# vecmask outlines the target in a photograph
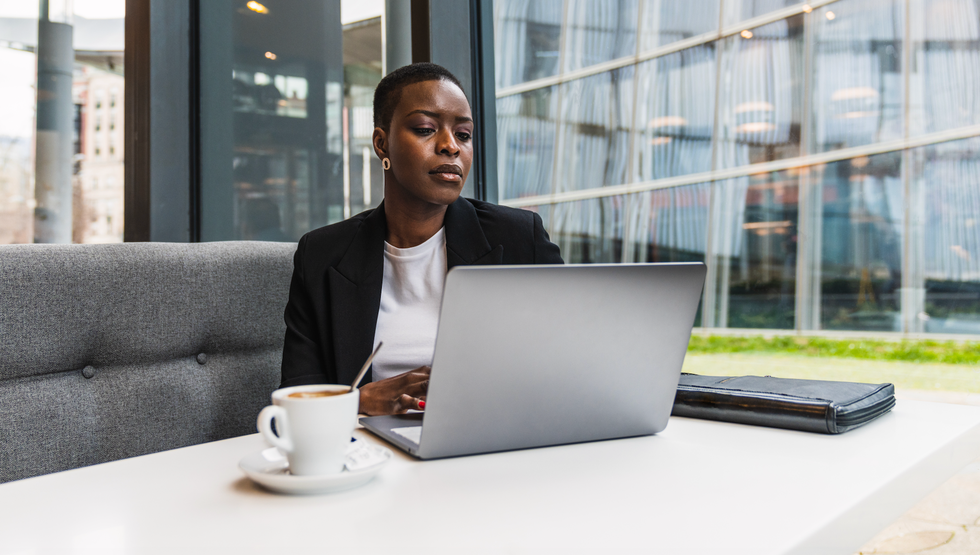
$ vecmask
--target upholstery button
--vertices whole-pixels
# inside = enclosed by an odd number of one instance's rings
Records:
[[[201,353],[196,356],[197,363],[204,365],[207,361],[207,356],[205,353]]]
[[[95,370],[93,366],[89,365],[82,369],[82,373],[83,377],[87,379],[91,379],[95,374]]]

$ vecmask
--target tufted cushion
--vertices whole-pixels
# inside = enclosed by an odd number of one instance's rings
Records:
[[[287,297],[295,243],[231,242],[192,244],[134,243],[111,245],[0,245],[0,482],[251,433],[255,418],[279,380],[284,325],[282,316]]]

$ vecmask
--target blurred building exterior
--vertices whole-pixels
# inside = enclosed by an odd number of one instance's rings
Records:
[[[495,49],[500,203],[539,212],[568,263],[705,261],[710,269],[697,325],[712,328],[887,331],[913,333],[980,333],[980,81],[980,0],[845,0],[804,3],[786,0],[495,0]]]
[[[125,172],[124,161],[124,117],[123,100],[124,78],[120,75],[82,65],[76,72],[75,89],[74,93],[80,119],[77,125],[81,131],[76,177],[76,199],[81,198],[82,206],[74,211],[74,233],[73,242],[86,243],[122,242],[124,205],[123,201]]]
[[[75,61],[72,77],[73,135],[71,238],[74,243],[121,242],[123,238],[124,150],[124,89],[123,64],[124,20],[121,16],[92,19],[76,14],[70,20],[74,29],[73,42]],[[4,120],[0,124],[0,244],[33,242],[34,238],[36,110],[37,105],[35,56],[38,36],[37,3],[26,2],[24,7],[4,6],[0,16],[0,113]],[[122,14],[124,1],[105,1],[97,10]],[[96,6],[94,2],[76,3],[76,7]]]

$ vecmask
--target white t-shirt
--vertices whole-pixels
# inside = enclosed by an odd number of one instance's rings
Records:
[[[384,345],[373,362],[372,381],[379,381],[432,363],[441,302],[447,271],[447,264],[445,232],[443,228],[423,243],[414,247],[402,249],[385,243],[383,278],[380,307],[375,335],[375,343],[382,341]]]

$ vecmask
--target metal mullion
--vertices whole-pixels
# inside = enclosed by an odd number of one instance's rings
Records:
[[[820,314],[814,302],[814,281],[819,282],[819,278],[814,280],[814,270],[819,273],[820,269],[811,240],[814,229],[820,216],[813,209],[815,204],[810,201],[813,194],[809,167],[801,170],[798,180],[798,204],[796,274],[795,315],[795,329],[799,331],[814,328],[814,314]],[[803,55],[804,71],[802,88],[803,98],[800,145],[801,156],[810,154],[813,117],[811,117],[814,46],[814,20],[811,12],[804,14],[804,42]]]
[[[721,185],[708,179],[709,193],[709,199],[706,242],[705,247],[705,261],[707,268],[702,300],[702,328],[710,328],[719,327],[716,312],[719,287],[717,258],[714,253],[716,246],[715,242],[716,228],[719,223],[716,218],[719,199],[717,191]],[[717,169],[717,161],[720,138],[720,110],[724,40],[719,36],[715,44],[715,58],[716,64],[714,110],[712,131],[711,158],[711,173],[715,173]],[[718,31],[722,29],[724,21],[724,10],[725,2],[721,0],[719,7]],[[721,327],[726,327],[727,319]]]
[[[635,158],[636,138],[638,125],[637,117],[639,78],[639,64],[634,64],[632,108],[630,116],[631,123],[629,131],[627,170],[626,183],[631,182],[636,174],[634,170]],[[624,214],[623,251],[621,257],[621,263],[633,262],[632,248],[630,248],[633,236],[632,221],[633,204],[631,200],[632,196],[624,195]],[[640,52],[641,44],[640,38],[642,31],[644,2],[638,2],[637,14],[638,16],[636,30],[636,54]]]
[[[563,88],[560,83],[556,85],[555,118],[555,145],[554,149],[551,191],[551,197],[554,198],[557,194],[560,166],[559,161],[561,157],[562,135],[562,120]],[[563,70],[567,36],[567,24],[568,6],[569,0],[564,0],[560,35],[558,67],[558,74],[561,75]],[[556,204],[553,202],[547,202],[547,204]]]
[[[912,169],[912,160],[911,149],[907,148],[902,152],[902,175],[904,203],[903,215],[902,264],[900,307],[903,334],[920,332],[916,323],[916,315],[924,309],[924,294],[920,292],[924,288],[919,278],[921,261],[914,247],[918,242],[912,235],[918,231],[913,222],[916,207],[913,201],[913,188],[911,179]],[[904,0],[904,35],[902,44],[903,96],[903,138],[910,143],[911,125],[911,63],[912,57],[911,0]]]
[[[151,10],[149,3],[127,0],[125,22],[124,95],[124,150],[125,154],[124,175],[124,208],[123,233],[125,242],[144,242],[151,240],[151,192],[150,188],[151,172],[150,126],[151,122],[151,44],[150,40]]]

